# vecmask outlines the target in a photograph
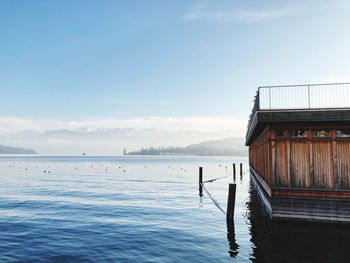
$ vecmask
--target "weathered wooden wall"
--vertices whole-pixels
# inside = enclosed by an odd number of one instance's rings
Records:
[[[272,181],[270,165],[270,158],[269,135],[270,133],[268,127],[267,129],[261,133],[259,137],[257,137],[255,141],[250,145],[249,150],[249,156],[250,164],[261,177],[267,182],[271,185]]]
[[[339,189],[350,189],[350,164],[349,166],[350,160],[350,145],[349,147],[350,142],[348,141],[338,141],[336,144],[335,149],[336,159],[335,166],[338,185]]]
[[[276,138],[274,129],[267,127],[254,141],[249,148],[250,164],[261,177],[272,187],[280,187],[304,189],[327,190],[350,190],[350,138],[335,138],[335,130],[331,130],[332,138],[312,138],[311,134],[312,130],[309,128],[307,138]]]

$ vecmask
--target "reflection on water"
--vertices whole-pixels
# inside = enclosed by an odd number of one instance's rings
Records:
[[[227,239],[229,243],[229,253],[231,257],[235,257],[237,256],[239,252],[238,253],[239,247],[237,243],[236,244],[235,233],[235,229],[234,222],[230,223],[227,223]]]
[[[349,262],[350,258],[350,251],[349,247],[350,237],[350,225],[344,225],[328,224],[322,223],[306,222],[272,221],[268,220],[259,202],[257,194],[255,189],[250,188],[250,199],[248,203],[249,214],[248,216],[251,226],[250,230],[252,241],[255,245],[253,254],[255,258],[251,261],[258,262]]]

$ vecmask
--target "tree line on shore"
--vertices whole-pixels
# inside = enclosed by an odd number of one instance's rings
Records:
[[[169,147],[157,147],[141,148],[141,150],[128,152],[125,152],[126,155],[177,155],[200,156],[228,156],[247,155],[246,151],[243,149],[217,149],[209,147],[204,146],[192,147],[191,146],[183,147],[167,146]]]

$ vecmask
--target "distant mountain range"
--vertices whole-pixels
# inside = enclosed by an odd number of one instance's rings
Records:
[[[238,133],[236,130],[227,130],[206,132],[195,130],[181,130],[173,131],[150,129],[122,128],[108,129],[101,128],[96,129],[81,128],[72,130],[68,129],[49,130],[40,132],[31,130],[25,130],[13,133],[5,134],[0,134],[0,142],[4,145],[19,145],[25,148],[34,149],[41,154],[52,155],[80,155],[83,153],[90,155],[117,155],[123,153],[123,147],[130,151],[136,151],[142,148],[159,147],[171,145],[178,147],[184,147],[191,144],[231,137]]]
[[[226,139],[218,140],[214,140],[206,141],[196,144],[192,144],[185,147],[175,147],[171,146],[165,147],[158,147],[143,148],[138,151],[133,151],[125,154],[128,155],[183,155],[206,156],[237,156],[247,155],[247,150],[244,144],[244,138],[238,137],[231,137]]]
[[[31,149],[21,148],[16,147],[12,147],[0,145],[0,154],[37,154],[37,152]]]
[[[62,130],[50,131],[41,134],[26,132],[19,134],[13,138],[24,143],[40,146],[40,142],[47,140],[51,142],[53,148],[63,144],[71,144],[74,142],[80,142],[81,144],[90,143],[100,146],[107,146],[116,142],[122,144],[132,145],[132,143],[145,146],[140,150],[125,152],[126,155],[181,155],[204,156],[238,156],[247,155],[247,149],[244,145],[244,138],[240,137],[230,137],[225,139],[215,140],[203,140],[202,142],[185,146],[151,147],[152,143],[156,145],[164,145],[165,142],[171,142],[178,143],[182,138],[182,141],[199,140],[203,137],[211,137],[219,134],[203,134],[196,132],[182,132],[178,133],[158,132],[151,130],[142,130],[127,129],[123,130],[103,131],[94,131],[94,132]],[[0,154],[38,154],[35,150],[28,148],[11,147],[0,145]],[[83,147],[77,154],[87,152]],[[56,150],[53,154],[58,154]],[[16,142],[13,139],[13,144]]]

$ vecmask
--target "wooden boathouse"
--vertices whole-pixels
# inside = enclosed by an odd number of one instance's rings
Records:
[[[249,159],[252,183],[258,190],[259,196],[269,216],[273,219],[289,219],[335,222],[350,222],[350,83],[341,83],[337,84],[323,84],[259,87],[248,125],[246,137],[246,144],[249,148]]]

